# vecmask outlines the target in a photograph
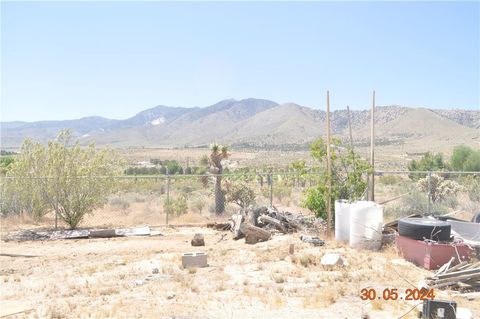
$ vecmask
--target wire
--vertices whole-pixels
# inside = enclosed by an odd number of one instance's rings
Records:
[[[397,319],[400,319],[404,317],[411,312],[418,306],[422,304],[423,303],[418,303],[405,313],[401,316]]]

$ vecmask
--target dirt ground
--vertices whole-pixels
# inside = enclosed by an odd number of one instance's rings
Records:
[[[276,318],[361,318],[362,314],[369,314],[371,318],[398,318],[420,302],[407,301],[361,300],[360,291],[364,288],[374,288],[380,293],[386,288],[397,288],[402,297],[406,289],[420,285],[429,272],[401,259],[392,246],[380,252],[358,251],[331,240],[322,247],[315,247],[300,241],[299,234],[274,236],[272,240],[254,245],[246,245],[243,240],[233,241],[229,232],[220,232],[205,228],[181,227],[175,228],[159,228],[163,236],[23,242],[1,242],[1,253],[30,254],[40,255],[32,258],[0,256],[1,298],[3,303],[19,304],[32,309],[11,318]],[[189,270],[181,268],[181,253],[201,250],[208,254],[209,267]],[[339,252],[346,262],[346,266],[329,270],[322,267],[319,260],[326,252]],[[467,307],[473,312],[474,318],[480,318],[480,303],[461,297],[454,297],[460,307]],[[204,233],[206,247],[191,247],[190,241],[194,233]],[[452,299],[451,295],[436,290],[436,299]],[[417,318],[413,310],[403,318]],[[294,254],[289,254],[289,244],[294,244]]]

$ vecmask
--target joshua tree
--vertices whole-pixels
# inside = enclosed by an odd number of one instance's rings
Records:
[[[221,146],[217,144],[213,144],[212,149],[210,156],[210,172],[216,176],[215,185],[215,213],[220,214],[224,212],[225,206],[225,194],[221,186],[223,167],[221,161],[229,157],[227,146]]]

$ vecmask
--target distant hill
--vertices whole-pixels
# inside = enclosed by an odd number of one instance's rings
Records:
[[[325,133],[325,112],[291,103],[280,104],[267,100],[251,98],[237,101],[233,99],[221,101],[211,106],[190,108],[180,107],[158,106],[141,112],[130,118],[123,120],[108,119],[100,117],[87,117],[76,120],[31,122],[1,122],[1,148],[17,148],[25,137],[44,142],[55,137],[58,131],[63,128],[70,128],[83,144],[94,141],[99,145],[110,145],[116,147],[190,147],[209,144],[215,141],[232,145],[246,145],[263,147],[270,145],[304,144]],[[432,149],[439,145],[467,144],[480,146],[480,111],[464,110],[435,110],[424,108],[411,108],[399,106],[383,106],[376,109],[376,134],[379,145],[411,145],[426,149]],[[355,144],[360,146],[368,143],[370,111],[366,110],[350,112]],[[332,111],[332,133],[345,139],[348,135],[348,114],[346,110]]]

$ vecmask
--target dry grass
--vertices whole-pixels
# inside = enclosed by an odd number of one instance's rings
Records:
[[[360,315],[362,309],[370,313],[372,318],[397,318],[409,309],[410,305],[402,301],[362,301],[359,296],[361,288],[372,287],[380,291],[386,288],[397,288],[400,292],[410,287],[408,282],[416,284],[430,273],[408,263],[391,262],[399,258],[393,247],[380,252],[353,250],[340,243],[328,241],[326,247],[315,247],[299,242],[297,235],[275,237],[270,241],[254,245],[247,245],[241,241],[226,240],[215,244],[220,234],[211,230],[195,228],[164,228],[165,237],[147,238],[122,238],[103,240],[54,241],[45,245],[40,242],[2,243],[2,250],[6,252],[37,252],[44,257],[24,259],[0,257],[2,292],[2,300],[27,300],[34,310],[32,317],[47,318],[130,318],[132,314],[144,318],[176,316],[190,317],[201,311],[211,318],[275,318],[287,316],[293,318],[316,318],[320,309],[328,318],[348,317],[353,313]],[[180,253],[193,250],[188,241],[198,232],[204,233],[207,246],[198,248],[208,253],[210,267],[198,269],[181,269]],[[341,253],[348,265],[342,268],[326,270],[319,264],[320,257],[327,251]],[[477,317],[480,313],[480,306],[463,298],[456,298],[460,306],[470,308]],[[295,241],[295,254],[288,256],[288,245]],[[145,280],[156,267],[159,271],[152,280]],[[449,296],[439,295],[440,300]],[[224,310],[233,311],[234,315]]]

